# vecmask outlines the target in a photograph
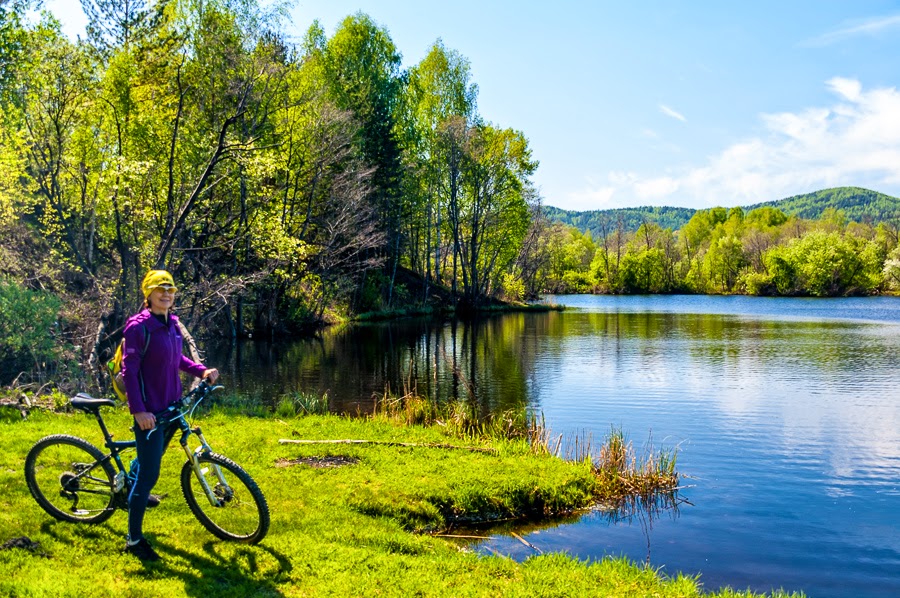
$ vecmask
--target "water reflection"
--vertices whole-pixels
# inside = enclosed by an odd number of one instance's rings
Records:
[[[633,560],[638,560],[649,565],[653,565],[653,526],[662,521],[669,523],[678,519],[682,505],[691,505],[689,501],[675,493],[661,493],[651,497],[633,497],[616,504],[600,504],[584,513],[543,521],[526,523],[516,522],[478,526],[458,527],[440,535],[459,545],[483,554],[501,555],[521,560],[537,554],[562,551],[572,554],[572,545],[560,549],[559,540],[565,537],[570,526],[587,524],[608,528],[617,527],[633,528],[639,531],[644,551],[643,558],[637,559],[635,554],[627,555]]]
[[[226,384],[269,404],[290,391],[328,392],[334,411],[368,413],[385,390],[411,388],[437,402],[470,400],[484,413],[513,409],[542,412],[554,433],[600,437],[614,424],[639,440],[651,432],[658,446],[679,446],[678,470],[694,477],[690,498],[695,506],[667,515],[625,520],[593,512],[572,523],[516,532],[543,550],[561,550],[586,559],[622,554],[674,573],[702,574],[708,588],[726,584],[768,592],[773,584],[819,596],[900,596],[900,402],[897,397],[900,344],[900,301],[763,301],[668,298],[575,298],[584,310],[541,314],[512,314],[471,322],[411,320],[328,331],[316,339],[270,344],[244,344],[211,349],[208,361],[227,371]],[[526,556],[534,552],[517,540],[488,541],[487,548]]]
[[[533,375],[534,347],[520,341],[526,321],[521,317],[499,317],[471,322],[413,319],[384,324],[362,325],[327,331],[313,339],[303,339],[282,343],[241,343],[211,347],[208,360],[229,373],[233,386],[269,405],[285,392],[328,392],[333,410],[346,413],[368,413],[388,388],[400,393],[414,388],[419,395],[440,402],[474,399],[486,413],[524,407],[527,400],[529,379]]]
[[[781,422],[776,439],[785,454],[819,446],[829,457],[833,488],[841,488],[860,475],[888,484],[897,470],[897,447],[900,443],[900,407],[881,396],[896,380],[895,360],[900,346],[897,332],[886,334],[883,326],[830,322],[774,321],[705,314],[635,313],[553,313],[498,316],[472,322],[415,320],[346,328],[287,343],[241,343],[212,348],[209,360],[228,372],[229,385],[270,405],[287,391],[328,393],[333,411],[368,414],[385,391],[414,391],[437,402],[472,400],[485,414],[507,410],[555,410],[547,422],[555,431],[573,434],[621,423],[616,413],[585,419],[587,412],[625,403],[628,411],[638,408],[669,409],[661,400],[686,410],[698,405],[718,408],[722,427],[736,423],[746,428],[731,431],[736,437],[758,435],[761,417],[776,417]],[[653,426],[634,428],[640,434]]]

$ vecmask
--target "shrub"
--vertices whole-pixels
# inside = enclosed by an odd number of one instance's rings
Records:
[[[61,300],[54,295],[46,292],[29,290],[12,281],[0,279],[0,383],[9,383],[19,372],[29,371],[39,375],[57,367],[63,355],[65,347],[60,338],[60,330],[58,316],[61,306]]]

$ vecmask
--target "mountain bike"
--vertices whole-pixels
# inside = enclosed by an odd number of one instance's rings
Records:
[[[25,476],[29,490],[37,502],[48,514],[61,521],[93,524],[103,522],[110,518],[116,509],[127,510],[129,493],[136,479],[135,459],[127,469],[123,464],[122,453],[135,447],[135,440],[114,441],[100,414],[100,407],[114,407],[117,403],[110,399],[99,399],[80,393],[70,400],[71,407],[95,416],[105,439],[106,454],[84,439],[69,435],[52,435],[41,439],[30,449],[25,462]],[[233,461],[212,451],[199,426],[193,427],[188,423],[200,402],[222,386],[211,386],[204,380],[194,389],[164,411],[156,415],[157,425],[146,434],[157,433],[165,425],[176,426],[181,431],[180,444],[187,456],[180,478],[183,495],[192,513],[209,532],[223,540],[255,544],[264,538],[269,528],[270,518],[267,502],[261,490],[248,473]],[[191,450],[187,440],[193,436],[200,444]]]

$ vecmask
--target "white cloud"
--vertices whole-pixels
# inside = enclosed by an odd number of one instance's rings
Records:
[[[683,122],[687,122],[687,119],[680,113],[676,111],[668,106],[664,104],[660,103],[659,108],[662,113],[670,117]]]
[[[814,47],[825,46],[851,38],[862,36],[870,36],[896,29],[900,29],[900,15],[894,14],[875,17],[854,23],[806,41],[801,45]]]
[[[634,183],[634,190],[637,197],[643,200],[654,201],[666,197],[677,191],[681,185],[679,181],[671,177],[665,176],[647,180],[641,180]]]
[[[709,158],[705,164],[649,175],[632,172],[609,172],[604,185],[593,185],[603,193],[594,192],[602,202],[583,209],[648,205],[674,205],[696,207],[747,205],[835,186],[854,185],[889,192],[900,184],[900,93],[894,88],[864,89],[858,80],[836,77],[826,82],[826,87],[837,96],[834,105],[759,116],[766,132],[762,135],[736,142]],[[589,192],[573,194],[582,206],[589,202]]]
[[[856,80],[838,77],[835,77],[826,82],[826,85],[839,95],[850,101],[857,101],[860,97],[862,87],[860,82]]]
[[[598,185],[588,182],[587,186],[582,190],[568,194],[563,201],[558,204],[559,206],[569,210],[584,211],[605,209],[619,207],[611,203],[612,198],[615,191],[615,187]]]

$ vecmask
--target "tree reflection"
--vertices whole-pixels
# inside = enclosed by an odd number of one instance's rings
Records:
[[[646,544],[646,558],[645,563],[649,566],[651,562],[651,538],[654,521],[666,517],[673,520],[677,519],[680,513],[680,507],[684,504],[692,504],[684,497],[679,495],[679,490],[668,492],[661,492],[646,496],[628,496],[616,502],[599,505],[595,510],[598,516],[610,525],[632,525],[636,522],[640,525]]]

